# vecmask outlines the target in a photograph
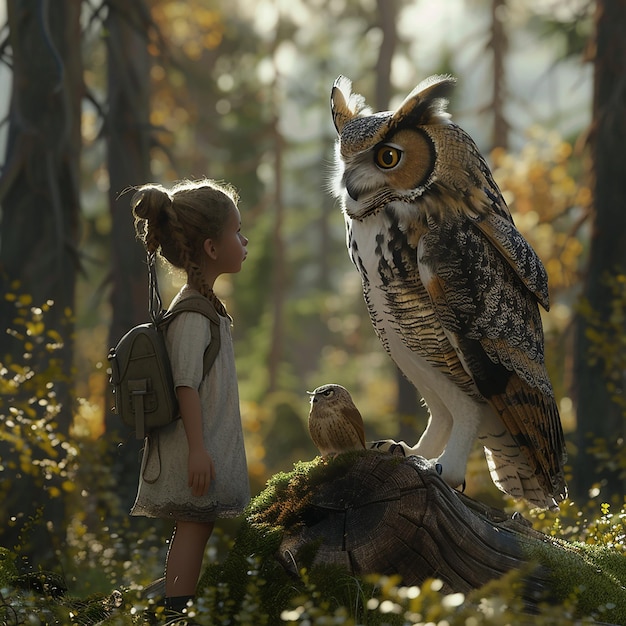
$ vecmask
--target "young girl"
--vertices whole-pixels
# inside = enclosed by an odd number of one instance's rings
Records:
[[[150,447],[159,447],[158,453],[145,449],[137,497],[130,515],[174,519],[175,525],[166,561],[166,589],[165,608],[168,613],[182,613],[194,596],[201,568],[205,548],[217,518],[238,516],[248,503],[250,496],[241,422],[235,365],[230,328],[231,320],[222,303],[213,292],[213,285],[218,275],[239,272],[246,257],[248,240],[241,232],[241,219],[234,190],[207,180],[196,182],[181,182],[169,191],[158,185],[145,185],[138,189],[132,200],[136,232],[149,252],[157,252],[175,267],[185,270],[187,281],[171,303],[199,292],[211,301],[220,315],[221,344],[215,362],[203,379],[203,354],[210,341],[210,321],[200,313],[184,312],[177,315],[167,328],[166,341],[182,418],[158,432]]]

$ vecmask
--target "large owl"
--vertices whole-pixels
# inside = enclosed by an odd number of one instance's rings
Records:
[[[337,132],[335,189],[341,201],[346,224],[349,255],[361,276],[365,300],[375,330],[387,352],[424,398],[430,413],[428,426],[414,447],[401,443],[405,453],[426,457],[453,488],[463,484],[467,460],[476,439],[483,445],[492,479],[502,491],[541,507],[552,507],[567,496],[563,467],[566,451],[558,410],[544,362],[543,332],[538,305],[549,308],[546,271],[532,248],[517,230],[500,191],[471,137],[451,121],[445,110],[454,79],[436,75],[423,81],[394,112],[371,113],[361,96],[351,93],[351,82],[343,76],[336,79],[331,96],[332,115]]]

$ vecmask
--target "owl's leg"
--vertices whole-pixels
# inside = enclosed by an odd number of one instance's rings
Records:
[[[423,386],[420,390],[429,410],[430,416],[427,426],[417,444],[411,448],[409,454],[414,454],[422,456],[427,459],[435,458],[442,454],[450,437],[451,432],[453,425],[452,415],[446,406],[441,400],[438,394],[432,391],[429,387]]]
[[[453,424],[452,416],[444,403],[440,400],[439,396],[428,387],[422,386],[421,391],[430,413],[428,424],[417,444],[412,446],[403,441],[387,440],[382,440],[369,443],[368,447],[404,456],[417,455],[430,459],[439,457],[444,450],[449,439]]]
[[[431,461],[448,484],[453,487],[458,487],[464,483],[467,462],[478,432],[481,420],[481,411],[479,405],[474,404],[454,419],[448,442],[442,454]]]
[[[407,456],[415,455],[424,457],[451,487],[456,488],[464,485],[467,461],[477,435],[481,420],[481,406],[474,403],[467,402],[461,417],[453,420],[449,412],[445,407],[439,411],[431,409],[431,417],[428,425],[417,445],[411,447],[403,441],[385,440],[370,443],[367,447],[396,454]]]
[[[445,394],[432,394],[424,393],[424,398],[429,406],[431,417],[427,428],[413,452],[429,460],[450,486],[459,487],[464,483],[467,461],[479,430],[483,418],[484,406],[478,403],[455,386],[446,385]],[[440,397],[445,397],[445,403]]]

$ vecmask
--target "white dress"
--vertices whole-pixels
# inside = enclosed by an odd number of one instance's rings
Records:
[[[215,476],[205,496],[193,496],[188,485],[188,445],[183,422],[180,418],[146,439],[136,500],[131,510],[131,515],[170,519],[180,521],[210,522],[223,517],[235,517],[242,513],[250,499],[250,493],[239,404],[237,380],[229,317],[220,316],[221,328],[220,348],[215,361],[206,377],[202,379],[204,351],[210,340],[210,321],[200,313],[184,312],[176,316],[167,328],[166,339],[175,385],[198,388],[202,407],[204,444],[214,462]],[[172,304],[191,291],[187,289],[178,293]]]

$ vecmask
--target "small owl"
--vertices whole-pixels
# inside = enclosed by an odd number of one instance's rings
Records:
[[[361,96],[351,93],[351,81],[339,76],[331,91],[331,108],[337,133],[335,190],[342,203],[350,257],[361,276],[365,301],[376,333],[393,360],[422,395],[430,411],[429,424],[415,447],[388,441],[389,449],[402,445],[406,453],[426,457],[453,488],[463,483],[468,456],[477,437],[483,447],[493,481],[502,491],[542,507],[553,506],[567,496],[563,467],[567,455],[555,396],[544,364],[544,338],[538,304],[549,309],[547,277],[541,261],[518,230],[486,163],[471,138],[453,122],[445,109],[455,79],[437,75],[422,82],[394,111],[371,113]]]
[[[317,388],[312,392],[307,392],[311,395],[309,417],[308,422],[311,438],[322,456],[334,455],[351,450],[365,449],[365,437],[362,417],[352,400],[350,393],[342,386],[335,384],[327,384]]]

